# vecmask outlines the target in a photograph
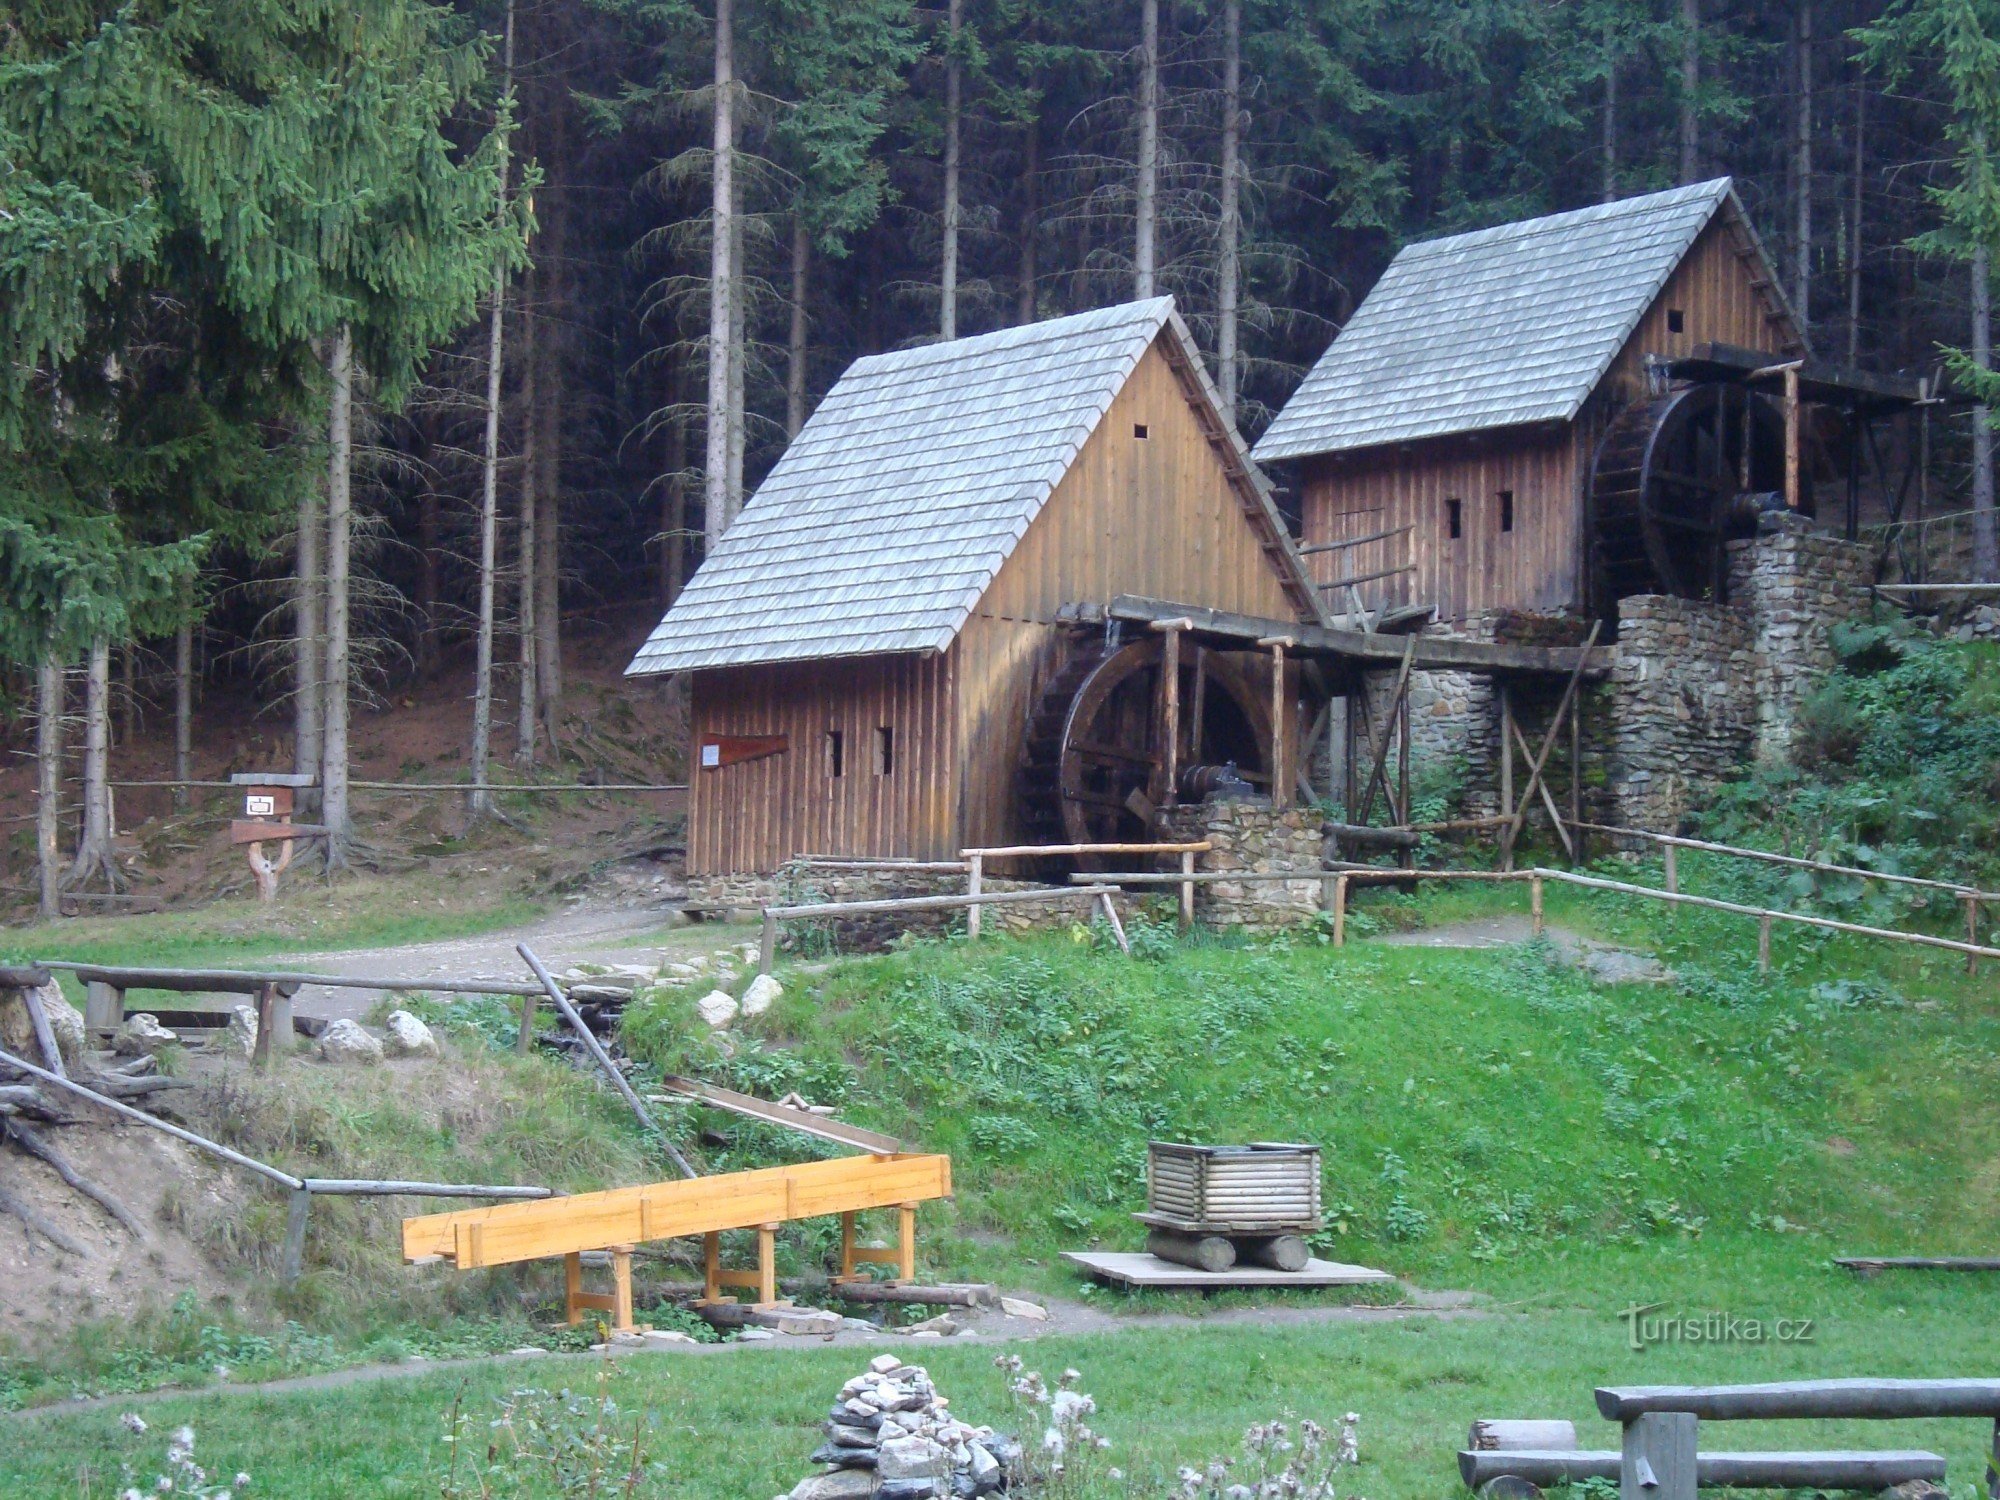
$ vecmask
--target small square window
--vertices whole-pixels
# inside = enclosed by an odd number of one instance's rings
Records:
[[[1447,498],[1445,502],[1448,539],[1455,540],[1460,539],[1462,535],[1462,501],[1457,498]]]
[[[1500,490],[1498,494],[1499,520],[1499,530],[1504,533],[1511,532],[1514,528],[1515,509],[1514,504],[1514,492],[1510,490]]]
[[[876,732],[876,755],[875,774],[879,776],[887,776],[893,773],[894,765],[894,734],[892,726],[880,726]]]
[[[1147,424],[1135,424],[1133,430],[1134,438],[1140,440],[1145,440],[1149,438],[1149,428]]]
[[[841,730],[828,730],[825,737],[828,776],[838,779],[844,777],[844,736]]]
[[[1677,334],[1685,332],[1685,321],[1683,309],[1670,307],[1667,311],[1667,327],[1669,332]]]

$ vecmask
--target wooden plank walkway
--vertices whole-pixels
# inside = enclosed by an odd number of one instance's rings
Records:
[[[1394,1276],[1377,1269],[1312,1258],[1300,1272],[1288,1272],[1253,1266],[1240,1266],[1213,1274],[1173,1263],[1147,1253],[1101,1252],[1064,1252],[1063,1258],[1101,1280],[1128,1287],[1182,1289],[1265,1288],[1309,1289],[1394,1282]]]

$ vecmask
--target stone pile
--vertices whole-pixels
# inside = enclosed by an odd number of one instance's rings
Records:
[[[1003,1491],[1020,1468],[1020,1443],[987,1427],[969,1425],[949,1413],[949,1399],[938,1392],[924,1367],[904,1363],[894,1354],[884,1354],[871,1361],[866,1371],[844,1384],[824,1426],[825,1440],[810,1460],[827,1468],[799,1483],[784,1500],[969,1500]]]

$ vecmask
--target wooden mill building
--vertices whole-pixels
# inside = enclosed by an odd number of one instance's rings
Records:
[[[1078,602],[1145,595],[1284,624],[1319,621],[1313,590],[1265,485],[1219,408],[1195,345],[1169,298],[1157,298],[975,337],[859,359],[843,375],[630,665],[629,674],[689,673],[693,746],[688,853],[689,877],[771,872],[798,855],[950,859],[963,847],[1051,839],[1055,825],[1034,826],[1035,788],[1021,785],[1037,751],[1038,707],[1093,638],[1077,621]],[[1157,756],[1077,740],[1075,754],[1109,769],[1142,761],[1154,775]],[[1142,788],[1085,780],[1072,790],[1117,814]],[[1246,764],[1272,722],[1236,724]],[[1255,718],[1255,694],[1237,691],[1238,718]]]
[[[1487,611],[1606,613],[1626,592],[1701,592],[1664,578],[1630,513],[1629,480],[1609,476],[1593,496],[1594,463],[1611,423],[1663,394],[1664,375],[1720,363],[1739,384],[1805,354],[1804,341],[1730,180],[1719,180],[1406,246],[1253,450],[1259,463],[1294,465],[1306,551],[1333,613],[1413,609],[1458,626]],[[1784,485],[1774,411],[1740,391],[1683,405],[1676,420],[1693,449],[1714,434],[1705,463],[1731,467],[1745,424],[1757,441],[1731,491],[1778,490]],[[1692,508],[1706,528],[1714,496],[1688,475],[1668,508]],[[1644,453],[1658,447],[1650,427],[1634,436]]]

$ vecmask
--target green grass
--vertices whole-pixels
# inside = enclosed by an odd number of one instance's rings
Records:
[[[1989,1329],[1935,1282],[1852,1283],[1825,1273],[1785,1304],[1793,1315],[1818,1319],[1810,1344],[1683,1346],[1632,1353],[1610,1309],[1549,1311],[1371,1325],[1173,1327],[1053,1339],[1012,1347],[1049,1375],[1073,1365],[1100,1405],[1094,1424],[1139,1495],[1167,1493],[1175,1466],[1233,1451],[1246,1425],[1287,1412],[1335,1423],[1345,1411],[1358,1412],[1362,1462],[1342,1491],[1376,1500],[1441,1500],[1458,1492],[1453,1457],[1474,1417],[1569,1416],[1588,1445],[1616,1447],[1615,1429],[1594,1418],[1589,1390],[1602,1382],[1726,1381],[1856,1373],[1916,1376],[1990,1368]],[[463,1402],[477,1434],[495,1399],[527,1385],[594,1393],[597,1361],[516,1361],[305,1393],[161,1398],[138,1405],[154,1430],[138,1437],[119,1427],[117,1405],[74,1414],[0,1418],[0,1473],[10,1492],[48,1498],[115,1493],[123,1463],[148,1476],[172,1426],[194,1426],[198,1457],[215,1472],[249,1471],[250,1493],[310,1500],[434,1496],[447,1459],[442,1437],[455,1402]],[[802,1478],[830,1395],[874,1350],[763,1346],[629,1358],[607,1378],[626,1421],[641,1425],[663,1475],[647,1496],[768,1499]],[[1960,1422],[1757,1424],[1728,1432],[1720,1446],[1928,1447],[1947,1456],[1954,1495],[1970,1500],[1989,1426]],[[923,1359],[962,1416],[1001,1424],[1009,1416],[992,1363],[995,1345],[965,1341],[893,1348]]]

